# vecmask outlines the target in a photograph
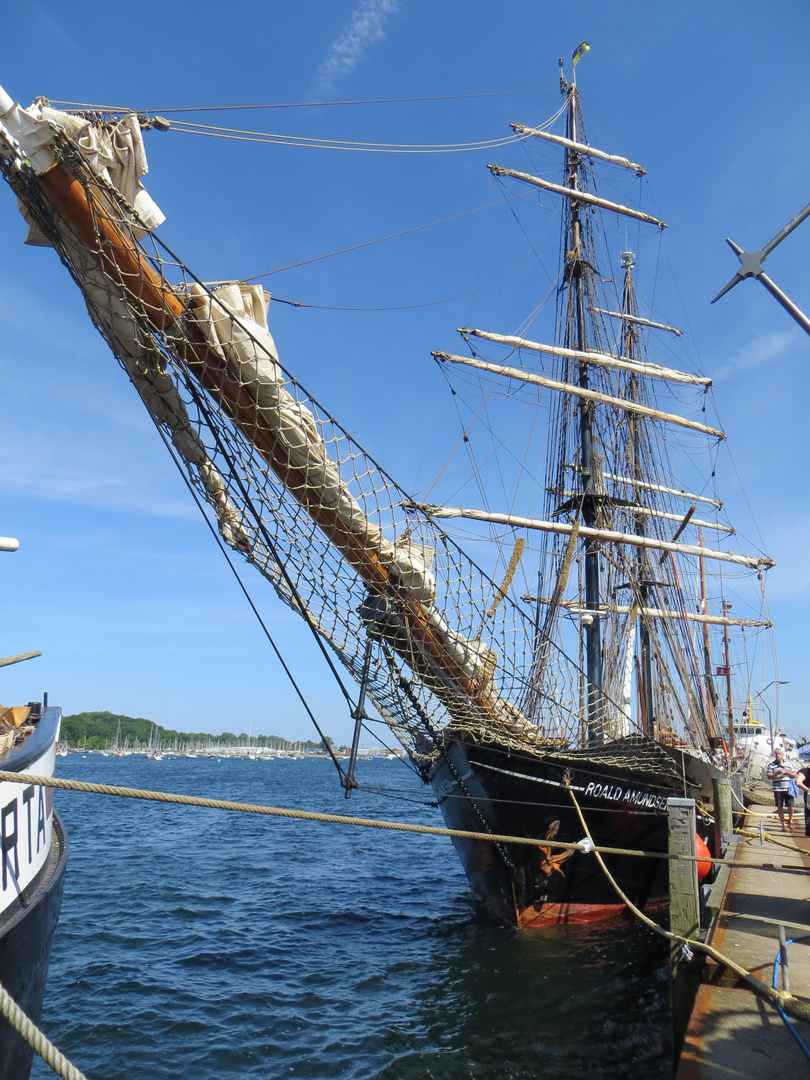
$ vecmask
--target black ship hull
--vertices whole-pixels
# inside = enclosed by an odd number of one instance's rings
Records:
[[[708,763],[644,740],[630,739],[612,745],[600,754],[572,752],[544,756],[491,743],[479,743],[461,735],[448,737],[430,779],[448,828],[577,843],[586,837],[572,797],[573,793],[596,846],[666,853],[668,832],[667,798],[710,794],[711,775],[720,775]],[[473,892],[497,918],[516,926],[606,918],[621,913],[625,907],[593,855],[579,851],[453,838]],[[647,908],[668,902],[668,866],[666,860],[628,855],[605,855],[605,861],[613,878],[634,904]]]
[[[53,808],[53,789],[3,780],[0,784],[0,984],[35,1025],[40,1021],[53,937],[60,914],[68,850],[67,835]],[[0,771],[48,776],[53,775],[62,711],[37,705],[32,708],[27,736],[0,755]],[[0,1080],[28,1080],[33,1056],[33,1050],[5,1019],[0,1018]]]
[[[47,977],[52,941],[60,914],[68,849],[67,837],[58,815],[54,813],[52,840],[48,860],[30,889],[25,891],[19,901],[0,917],[0,983],[30,1019],[39,1026]],[[34,1050],[5,1020],[0,1018],[0,1080],[24,1080],[29,1076]]]

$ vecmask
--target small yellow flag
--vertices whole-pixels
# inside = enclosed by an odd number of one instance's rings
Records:
[[[572,54],[573,62],[573,66],[576,66],[579,61],[590,48],[589,42],[583,41]]]

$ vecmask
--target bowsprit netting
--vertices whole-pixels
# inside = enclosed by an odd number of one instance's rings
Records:
[[[488,739],[548,750],[576,744],[580,726],[581,671],[554,644],[544,647],[543,682],[528,685],[537,635],[526,613],[507,599],[498,604],[499,588],[439,529],[280,365],[266,321],[269,298],[259,287],[235,283],[207,289],[154,239],[115,185],[90,167],[74,142],[62,133],[54,141],[59,165],[38,177],[25,170],[3,168],[39,241],[53,244],[83,292],[92,317],[176,453],[191,483],[212,510],[225,544],[242,553],[272,584],[280,598],[312,626],[358,682],[368,658],[367,690],[379,711],[414,759],[425,764],[435,750],[435,733],[449,725]],[[532,723],[519,710],[530,688]]]

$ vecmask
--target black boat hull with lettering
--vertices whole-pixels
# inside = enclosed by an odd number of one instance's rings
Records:
[[[711,776],[721,774],[705,761],[634,738],[612,746],[601,755],[573,751],[540,755],[457,736],[445,739],[443,752],[430,778],[448,828],[577,844],[586,837],[577,809],[578,804],[595,846],[664,854],[667,850],[667,797],[710,793]],[[499,919],[518,926],[605,918],[625,910],[617,892],[592,855],[583,851],[453,838],[475,896]],[[668,898],[667,860],[615,853],[604,857],[611,875],[632,902],[642,908],[665,904]],[[649,757],[658,758],[658,768],[651,774]],[[647,767],[633,766],[633,759]]]

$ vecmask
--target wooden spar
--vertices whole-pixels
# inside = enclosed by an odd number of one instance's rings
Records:
[[[658,365],[590,350],[582,351],[559,346],[552,346],[509,335],[501,335],[476,329],[462,329],[458,331],[464,336],[470,335],[494,342],[538,352],[629,371],[643,375],[683,383],[708,387],[712,386],[712,380],[706,377],[694,375]]]
[[[680,329],[646,319],[642,317],[612,311],[597,307],[593,307],[588,309],[594,313],[602,314],[636,324],[652,328],[665,330],[679,336],[683,333]]]
[[[663,412],[636,402],[610,396],[572,384],[560,382],[543,376],[510,367],[490,363],[474,358],[434,351],[432,355],[439,361],[448,361],[484,370],[510,378],[577,396],[583,399],[606,404],[656,420],[673,424],[695,430],[719,439],[726,438],[725,433],[677,415]]]
[[[645,516],[651,516],[662,519],[668,520],[681,521],[683,516],[673,514],[655,509],[639,506],[633,506],[633,513]],[[691,518],[691,524],[697,527],[707,528],[728,534],[733,534],[735,531],[733,527],[705,521],[699,519]]]
[[[182,303],[166,280],[159,276],[137,247],[122,233],[108,212],[103,192],[91,182],[97,202],[90,207],[83,187],[60,164],[37,178],[45,194],[69,221],[92,250],[97,248],[109,274],[123,284],[133,305],[141,310],[156,331],[161,332],[179,321],[184,312]],[[188,340],[178,346],[184,360],[203,387],[210,392],[259,451],[285,486],[304,503],[307,491],[306,476],[283,461],[275,434],[268,428],[247,389],[232,377],[194,324],[188,326]],[[358,537],[343,528],[317,503],[306,508],[369,584],[381,585],[387,578],[387,572],[377,565],[376,555],[363,549]],[[106,241],[99,244],[98,234]]]
[[[371,589],[379,591],[388,585],[388,571],[375,552],[364,545],[363,536],[346,529],[308,487],[305,471],[291,467],[275,433],[268,425],[246,387],[229,373],[220,356],[210,347],[200,329],[190,322],[183,341],[177,343],[177,351],[201,386],[212,395],[285,486]],[[36,178],[44,195],[64,217],[91,251],[96,252],[107,273],[127,291],[129,302],[159,334],[181,321],[185,307],[168,283],[117,225],[103,189],[95,179],[87,178],[87,190],[93,193],[91,206],[84,186],[60,162]],[[406,595],[400,597],[409,632],[428,662],[439,670],[431,680],[432,690],[447,701],[447,691],[461,695],[495,724],[503,723],[485,680],[473,681],[454,660],[428,620],[428,613],[420,602]]]
[[[620,155],[613,155],[567,138],[547,132],[541,129],[526,127],[518,123],[509,124],[516,133],[540,138],[574,150],[586,156],[621,166],[631,170],[640,175],[646,175],[647,171],[639,165]]]
[[[655,225],[662,229],[667,227],[666,223],[656,218],[620,204],[614,203],[589,193],[550,182],[530,174],[504,168],[490,163],[488,167],[494,176],[508,176],[530,184],[534,186],[554,192],[577,201],[599,206],[604,209]]]
[[[684,515],[670,513],[633,503],[634,504],[622,504],[625,510],[630,510],[633,514],[681,522]],[[703,527],[730,534],[736,532],[732,527],[711,522],[707,522],[700,519],[691,518],[691,524],[697,527]],[[561,497],[580,501],[582,493],[578,491],[566,491],[560,492],[558,490],[554,493]]]
[[[42,655],[41,650],[36,650],[28,652],[0,658],[0,667],[3,667],[15,664],[29,659],[36,658]]]
[[[419,511],[432,518],[463,518],[500,524],[510,527],[531,529],[540,531],[570,535],[577,527],[580,537],[658,550],[668,553],[679,553],[729,562],[755,569],[772,567],[776,563],[767,556],[750,556],[710,549],[699,546],[661,540],[653,537],[622,533],[563,522],[553,522],[522,517],[517,515],[455,507],[437,506],[430,504],[408,503],[407,507]]]
[[[679,497],[691,501],[700,501],[722,509],[724,504],[720,501],[688,492],[684,490],[671,488],[650,482],[638,481],[634,479],[616,474],[602,473],[603,478],[644,488]],[[579,465],[569,464],[565,467],[578,471]]]
[[[671,609],[654,608],[625,605],[602,605],[598,609],[599,613],[628,614],[634,611],[645,617],[674,620],[681,619],[706,625],[739,626],[750,628],[771,628],[773,624],[765,620],[750,620],[721,616],[715,616]],[[574,614],[587,614],[590,610],[579,602],[570,600],[568,601],[559,601],[559,605]],[[524,601],[545,604],[553,604],[553,598],[525,596]]]
[[[676,541],[685,529],[694,514],[696,508],[693,504],[687,511],[681,520],[679,526],[672,537],[672,542]],[[702,542],[699,546],[702,548]]]

